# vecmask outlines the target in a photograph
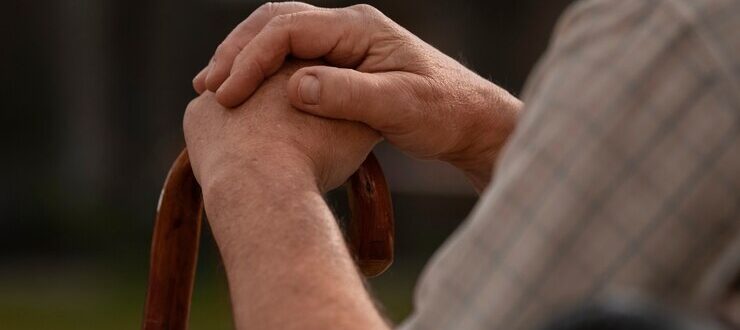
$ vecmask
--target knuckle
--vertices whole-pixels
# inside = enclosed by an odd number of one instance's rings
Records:
[[[247,55],[244,51],[237,53],[233,60],[233,61],[232,65],[236,67],[240,66],[244,60]]]
[[[240,53],[234,60],[233,66],[230,70],[230,75],[234,75],[239,76],[243,74],[249,74],[249,71],[254,69],[254,67],[257,63],[258,59],[253,58],[255,57],[244,53]]]
[[[198,96],[190,101],[186,107],[184,117],[184,121],[191,121],[193,116],[199,107],[201,96]]]
[[[207,92],[196,97],[190,101],[186,107],[185,114],[191,116],[197,114],[205,105],[206,107],[206,102],[210,101],[213,97],[213,93]]]
[[[267,24],[274,28],[281,27],[283,27],[291,25],[297,20],[300,13],[290,13],[288,14],[284,14],[275,16],[275,17]]]
[[[349,18],[356,22],[365,28],[370,27],[376,27],[388,25],[387,18],[384,14],[374,7],[370,5],[366,4],[360,4],[346,8]]]
[[[217,46],[214,56],[215,57],[219,57],[223,56],[229,46],[227,43],[223,42]]]
[[[349,9],[364,15],[374,16],[379,14],[380,12],[379,10],[372,6],[368,4],[358,4],[347,8],[349,8]]]
[[[253,57],[249,58],[246,55],[236,61],[232,69],[231,68],[230,76],[232,76],[240,81],[245,79],[249,80],[257,78],[265,78],[268,76],[267,73],[263,67],[260,62],[263,58],[259,58],[260,55],[255,55],[258,57]]]
[[[272,16],[272,14],[276,11],[275,7],[279,4],[272,2],[266,2],[258,7],[254,12],[255,15],[261,15]]]
[[[189,101],[188,105],[187,103],[186,109],[185,111],[186,115],[192,113],[197,107],[198,101],[199,103],[200,96]]]
[[[360,100],[363,90],[352,78],[346,70],[341,76],[341,80],[342,84],[346,87],[349,92],[346,95],[347,103],[351,103],[344,106],[349,106],[352,102]]]
[[[351,107],[357,102],[360,101],[361,96],[360,95],[362,91],[358,84],[353,81],[350,76],[347,72],[343,72],[337,76],[337,81],[340,87],[341,85],[345,91],[344,93],[336,93],[335,96],[336,103],[335,105],[336,109],[340,109],[346,111],[350,111]]]
[[[197,97],[192,100],[187,105],[184,113],[182,122],[183,128],[186,134],[189,130],[189,129],[192,125],[194,113],[196,110],[199,97]]]
[[[254,11],[253,15],[261,17],[273,17],[277,16],[281,13],[290,12],[298,10],[306,10],[316,8],[309,4],[301,2],[293,1],[286,1],[284,2],[269,2],[265,3],[259,7]]]
[[[368,4],[366,4],[362,3],[364,4],[359,4],[351,6],[349,8],[359,12],[365,13],[369,13],[377,9],[374,8],[374,7]]]
[[[242,49],[237,45],[227,41],[223,41],[225,42],[220,43],[216,49],[214,57],[221,59],[227,58],[234,58]]]
[[[218,105],[215,98],[215,94],[210,92],[206,92],[191,100],[186,107],[183,116],[183,129],[187,130],[189,128],[197,127],[204,119],[207,113],[206,108],[212,108]]]

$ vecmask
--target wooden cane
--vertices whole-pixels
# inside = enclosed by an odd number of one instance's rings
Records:
[[[193,175],[187,152],[185,149],[174,162],[166,179],[159,201],[151,248],[149,279],[142,328],[146,330],[165,329],[187,329],[191,298],[193,288],[201,227],[203,204],[200,188]],[[348,193],[352,216],[347,227],[348,244],[362,273],[368,277],[377,276],[387,269],[393,261],[393,243],[394,229],[392,208],[389,191],[381,168],[372,152],[354,175],[348,180]]]

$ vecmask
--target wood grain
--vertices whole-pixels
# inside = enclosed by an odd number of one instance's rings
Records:
[[[185,149],[173,164],[166,180],[160,197],[152,241],[149,278],[142,329],[146,330],[165,329],[187,329],[187,325],[198,251],[203,204],[200,188],[192,172],[187,152]]]
[[[392,264],[394,255],[394,224],[392,204],[388,186],[381,168],[375,156],[371,153],[359,168],[348,181],[348,190],[350,208],[352,216],[348,224],[349,245],[363,274],[368,277],[374,277],[380,275]]]

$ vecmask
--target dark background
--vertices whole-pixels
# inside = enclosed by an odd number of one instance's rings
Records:
[[[194,95],[190,83],[194,74],[204,66],[220,40],[262,2],[242,0],[199,1],[191,0],[62,0],[56,1],[5,1],[0,12],[2,92],[2,124],[0,144],[0,170],[4,184],[0,194],[0,329],[129,329],[138,327],[143,306],[152,223],[160,187],[170,164],[183,145],[181,119],[185,105]],[[379,0],[370,3],[432,45],[518,95],[532,67],[544,51],[556,19],[571,0],[408,1]],[[376,151],[386,171],[393,193],[397,227],[397,259],[390,271],[370,284],[392,320],[399,321],[410,312],[412,288],[424,262],[468,213],[477,197],[461,175],[441,163],[414,161],[382,144]],[[210,236],[204,235],[191,320],[193,329],[231,328],[224,273]],[[338,7],[354,4],[348,1],[315,1],[319,6]],[[331,198],[340,218],[346,216],[341,198]]]

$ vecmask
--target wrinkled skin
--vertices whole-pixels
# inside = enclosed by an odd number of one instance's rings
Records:
[[[226,107],[235,106],[246,100],[261,82],[279,69],[287,55],[300,58],[323,58],[329,65],[315,65],[300,69],[291,76],[288,85],[288,96],[293,106],[306,112],[329,118],[345,119],[363,122],[380,132],[386,140],[414,157],[446,161],[464,171],[480,191],[490,181],[491,171],[501,149],[515,125],[522,104],[516,98],[421,40],[370,6],[361,5],[337,9],[327,9],[296,2],[264,4],[236,28],[218,47],[212,61],[193,81],[197,92],[209,90],[217,93],[217,100]]]
[[[314,178],[321,191],[325,191],[336,187],[344,182],[359,166],[372,148],[380,139],[379,134],[362,123],[322,118],[296,110],[289,102],[285,88],[288,79],[297,69],[308,64],[295,61],[285,65],[282,69],[263,83],[248,101],[233,109],[226,108],[217,103],[213,93],[204,93],[188,104],[183,123],[186,140],[194,172],[201,185],[206,189],[219,182],[235,180],[253,170],[262,171],[282,170],[287,172],[295,172]]]

